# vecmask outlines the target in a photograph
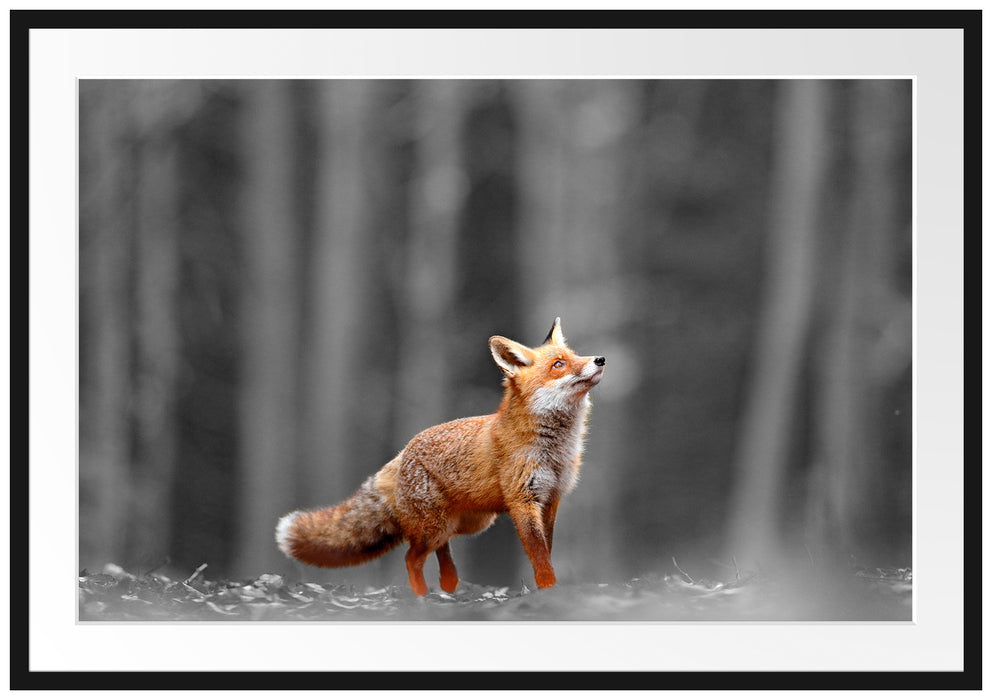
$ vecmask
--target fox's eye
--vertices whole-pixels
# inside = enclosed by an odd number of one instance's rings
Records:
[[[557,369],[564,367],[566,364],[566,362],[562,360],[558,360],[553,363],[553,367]]]

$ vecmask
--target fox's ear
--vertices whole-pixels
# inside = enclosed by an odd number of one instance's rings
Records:
[[[489,342],[491,352],[495,361],[506,374],[512,376],[518,368],[532,365],[534,358],[533,351],[521,344],[501,336],[492,336]]]
[[[542,344],[546,344],[550,343],[556,345],[565,346],[565,339],[561,327],[560,317],[557,317],[554,322],[550,330]]]

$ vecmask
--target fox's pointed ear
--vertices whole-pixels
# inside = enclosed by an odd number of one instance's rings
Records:
[[[495,361],[508,376],[512,376],[518,368],[528,366],[533,363],[534,357],[532,350],[521,344],[500,336],[492,336],[489,342],[491,352]]]
[[[557,317],[554,322],[551,328],[542,344],[547,344],[549,343],[557,345],[565,345],[565,339],[561,327],[560,317]]]

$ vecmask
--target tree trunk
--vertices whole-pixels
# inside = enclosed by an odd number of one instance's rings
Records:
[[[244,576],[284,568],[285,560],[274,544],[274,527],[279,516],[301,505],[296,502],[295,470],[297,465],[297,365],[299,353],[298,244],[299,235],[294,200],[296,187],[293,121],[290,90],[284,81],[246,82],[242,151],[246,154],[243,204],[244,286],[242,292],[242,352],[240,414],[240,484],[236,567]]]
[[[93,177],[80,183],[80,196],[83,209],[81,227],[81,251],[86,274],[81,278],[86,300],[80,311],[87,336],[81,351],[81,372],[88,380],[80,397],[81,420],[80,489],[80,566],[123,561],[125,552],[127,505],[130,492],[129,383],[131,356],[129,340],[129,207],[129,125],[123,88],[111,81],[86,81],[81,87],[88,97],[89,109],[85,139]]]
[[[175,449],[175,386],[179,348],[176,303],[179,268],[178,251],[179,181],[177,145],[167,123],[158,125],[144,134],[138,157],[138,213],[135,231],[135,317],[132,325],[135,334],[134,439],[133,488],[128,521],[130,561],[145,567],[159,564],[168,553],[172,508],[171,499]],[[150,90],[172,93],[170,83],[145,85]]]
[[[766,279],[753,359],[753,369],[745,405],[735,469],[736,483],[731,505],[728,535],[729,551],[744,565],[769,564],[782,555],[780,516],[792,437],[801,427],[795,419],[798,406],[797,393],[810,326],[819,205],[828,158],[825,148],[829,88],[817,81],[788,81],[782,81],[776,113],[781,136],[773,158],[773,179],[771,189],[771,221],[766,256]]]
[[[372,465],[352,463],[363,430],[358,405],[365,394],[363,343],[367,337],[369,294],[367,283],[372,238],[367,226],[371,208],[369,178],[371,101],[375,86],[369,81],[332,80],[320,83],[317,93],[317,110],[320,133],[313,247],[311,258],[312,305],[307,323],[309,341],[304,356],[306,374],[302,474],[297,495],[302,505],[323,505],[341,501],[356,489],[363,477],[373,471]]]
[[[870,524],[874,512],[891,513],[880,474],[885,473],[880,431],[883,422],[880,413],[881,390],[909,363],[911,350],[911,313],[908,302],[895,290],[894,252],[896,206],[892,179],[904,134],[899,130],[899,111],[903,109],[896,83],[889,81],[858,81],[853,85],[851,201],[848,217],[831,260],[836,271],[825,284],[830,304],[825,337],[818,363],[818,415],[813,469],[808,487],[807,535],[822,557],[844,560],[860,552],[865,541],[875,541]]]
[[[523,328],[544,330],[559,315],[567,332],[569,315],[559,308],[568,268],[567,193],[570,161],[567,133],[571,116],[565,102],[567,85],[561,81],[523,80],[513,84],[518,128],[518,190],[520,202],[520,231],[517,242],[523,305]],[[518,338],[521,343],[532,344],[525,338]],[[533,343],[544,339],[535,335]]]
[[[604,345],[614,339],[626,312],[619,239],[623,220],[621,200],[628,153],[623,142],[634,115],[636,85],[623,81],[533,81],[520,81],[516,86],[519,132],[519,191],[522,205],[518,260],[522,270],[525,327],[536,334],[529,342],[538,343],[554,319],[560,315],[565,334],[582,333],[582,340],[573,345],[578,352],[610,354]],[[563,503],[559,512],[560,527],[556,528],[556,550],[573,554],[561,563],[561,574],[579,579],[613,574],[625,544],[614,540],[614,528],[602,526],[617,519],[617,474],[608,475],[601,465],[623,446],[610,443],[620,433],[623,419],[619,412],[597,412],[594,408],[590,431],[596,434],[586,450],[580,485]],[[581,552],[596,552],[595,556],[583,556]]]
[[[462,137],[468,85],[457,81],[430,81],[416,83],[415,159],[410,208],[410,227],[407,245],[405,289],[399,314],[400,324],[399,391],[396,426],[396,445],[402,445],[421,430],[454,417],[448,414],[451,403],[452,381],[450,344],[442,341],[450,329],[451,313],[455,300],[458,227],[467,185],[464,171]]]

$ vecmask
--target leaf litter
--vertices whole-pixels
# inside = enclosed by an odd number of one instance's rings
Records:
[[[288,582],[282,575],[267,573],[246,581],[210,580],[203,565],[183,581],[157,573],[135,575],[114,564],[107,564],[101,573],[79,573],[79,620],[90,621],[466,621],[618,621],[911,620],[913,579],[911,569],[865,569],[841,576],[803,575],[783,577],[739,573],[729,582],[690,577],[676,564],[676,572],[639,577],[620,583],[560,583],[549,590],[531,590],[524,582],[518,587],[483,586],[462,581],[454,594],[434,589],[419,599],[404,585],[382,587],[310,582]]]

